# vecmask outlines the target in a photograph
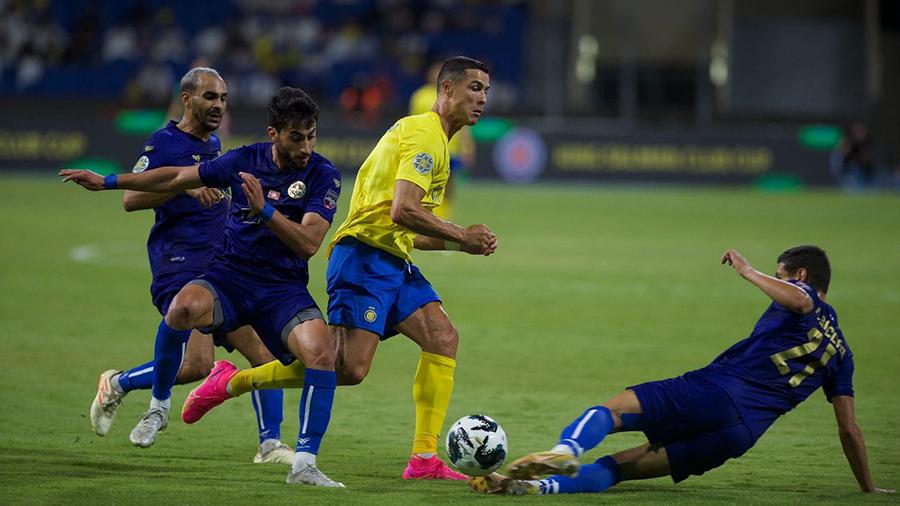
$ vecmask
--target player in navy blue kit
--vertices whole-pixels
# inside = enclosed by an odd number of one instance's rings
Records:
[[[317,129],[318,105],[300,89],[281,87],[270,102],[268,135],[272,141],[236,148],[216,159],[191,167],[163,167],[137,174],[101,176],[90,171],[62,170],[60,175],[90,190],[125,189],[168,193],[201,186],[231,188],[232,201],[222,241],[217,246],[216,255],[207,270],[177,293],[158,329],[156,357],[169,355],[182,346],[192,329],[228,331],[250,324],[274,356],[286,365],[298,358],[306,368],[300,407],[300,429],[295,456],[288,482],[334,487],[343,487],[317,469],[316,456],[330,418],[335,386],[335,345],[319,309],[307,290],[308,274],[307,260],[317,252],[333,218],[341,186],[340,174],[330,161],[313,151]],[[170,392],[178,365],[157,360],[154,390]],[[210,374],[210,378],[233,375],[236,370],[227,361],[219,361]],[[153,417],[152,437],[168,423],[168,405]]]
[[[815,246],[799,246],[783,252],[777,259],[776,278],[755,270],[736,250],[727,250],[721,260],[733,266],[739,274],[766,293],[773,301],[758,321],[750,336],[732,346],[707,366],[672,379],[650,382],[630,387],[605,403],[588,409],[563,430],[556,447],[546,452],[532,453],[509,465],[510,478],[497,474],[471,480],[472,487],[479,492],[515,494],[540,494],[602,492],[622,481],[669,476],[677,483],[692,475],[699,475],[747,452],[778,417],[794,408],[821,386],[834,409],[843,450],[862,491],[876,493],[894,493],[875,487],[869,470],[864,438],[855,420],[852,380],[854,370],[853,356],[840,329],[834,309],[824,301],[830,281],[830,264],[824,251]],[[595,463],[582,466],[577,459],[584,452],[598,445],[608,433],[643,430],[648,439],[647,444],[598,459]],[[542,480],[539,475],[558,473]]]
[[[153,276],[151,291],[154,304],[163,316],[177,292],[187,283],[204,272],[213,256],[213,246],[222,236],[228,211],[228,199],[220,189],[203,187],[182,192],[162,193],[126,191],[122,198],[126,211],[154,209],[155,221],[147,241],[148,256]],[[186,166],[214,159],[221,154],[221,144],[214,132],[219,126],[226,109],[228,91],[224,81],[214,69],[196,66],[181,79],[181,94],[184,112],[179,122],[173,121],[151,135],[132,170],[137,173],[165,166]],[[111,368],[101,374],[97,393],[90,409],[92,427],[99,436],[107,434],[126,394],[133,390],[150,389],[153,385],[155,359],[120,372]],[[283,406],[283,390],[270,390],[252,398],[258,424],[260,445],[253,462],[293,463],[293,451],[279,440]],[[214,365],[213,336],[195,330],[188,341],[176,380],[179,385],[205,378]],[[218,337],[227,348],[237,348],[253,364],[257,365],[275,360],[249,326]],[[143,446],[144,440],[133,436],[133,444]]]

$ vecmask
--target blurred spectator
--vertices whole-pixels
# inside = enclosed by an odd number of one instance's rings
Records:
[[[831,154],[831,167],[832,173],[847,190],[857,190],[880,186],[885,182],[883,170],[879,167],[875,144],[872,139],[868,125],[860,120],[853,120],[845,127],[843,136],[837,147]]]
[[[389,107],[399,111],[419,82],[425,66],[433,54],[465,54],[490,62],[501,62],[514,70],[498,73],[495,83],[506,73],[514,84],[520,61],[509,49],[522,47],[525,0],[434,0],[427,2],[392,0],[195,0],[189,4],[171,1],[121,0],[99,11],[91,0],[70,0],[52,3],[47,0],[0,0],[0,80],[0,88],[18,93],[74,93],[112,98],[117,94],[129,101],[154,104],[167,102],[175,75],[182,73],[193,58],[202,57],[230,77],[236,104],[264,105],[273,91],[284,84],[299,86],[324,101],[342,102],[347,110],[370,117]],[[52,74],[53,83],[44,82]]]

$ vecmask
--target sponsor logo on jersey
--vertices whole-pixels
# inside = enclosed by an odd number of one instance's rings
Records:
[[[267,194],[268,199],[277,200],[279,199],[281,195],[279,191],[273,190],[269,190]]]
[[[145,145],[143,151],[146,153],[153,151],[155,148],[155,146],[151,145]]]
[[[304,182],[300,181],[296,181],[290,185],[288,189],[288,197],[295,199],[300,199],[305,195],[306,191],[306,186]]]
[[[201,155],[197,154],[196,155],[192,155],[192,158],[194,161],[199,163],[201,159]]]
[[[336,178],[333,178],[333,183],[335,188],[339,189],[341,186],[341,180]]]

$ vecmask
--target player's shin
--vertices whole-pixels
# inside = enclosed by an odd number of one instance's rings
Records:
[[[166,321],[162,320],[159,326],[155,344],[155,359],[153,375],[153,399],[150,406],[155,408],[154,403],[167,410],[172,388],[175,383],[177,374],[183,359],[186,344],[191,333],[190,329],[181,331],[173,329],[167,325]]]
[[[259,441],[262,443],[267,440],[280,440],[280,428],[283,418],[283,390],[279,389],[272,390],[263,390],[255,391],[251,397],[252,403],[257,416],[257,420],[259,432]]]
[[[557,475],[538,481],[540,493],[545,494],[568,493],[595,493],[602,492],[617,484],[621,480],[619,464],[610,456],[606,456],[591,464],[582,466],[576,478]]]
[[[304,364],[298,360],[293,361],[290,365],[285,365],[276,360],[253,368],[242,370],[233,376],[228,385],[228,391],[233,396],[238,396],[254,390],[280,389],[287,388],[303,388],[306,371]]]
[[[609,409],[604,406],[595,406],[587,410],[562,431],[558,445],[551,451],[562,452],[570,452],[579,457],[586,451],[591,449],[598,445],[614,427],[614,419]]]
[[[415,402],[416,414],[415,431],[412,454],[428,457],[436,453],[438,437],[445,418],[453,388],[456,362],[453,358],[422,351],[413,384],[413,398]]]
[[[293,472],[298,472],[307,466],[316,466],[316,457],[323,437],[327,429],[330,419],[336,384],[336,375],[334,371],[306,369],[306,383],[301,394],[300,407],[300,430],[298,435],[295,458],[293,466]]]

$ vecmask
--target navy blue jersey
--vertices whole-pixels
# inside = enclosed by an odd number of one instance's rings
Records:
[[[308,282],[308,262],[296,254],[263,223],[259,215],[252,215],[249,205],[241,187],[242,181],[237,173],[244,172],[254,175],[260,182],[265,200],[292,221],[300,223],[306,213],[315,212],[331,223],[336,209],[341,183],[340,174],[331,162],[317,153],[313,153],[305,168],[298,171],[280,170],[272,159],[272,143],[259,143],[231,150],[217,159],[201,164],[199,170],[200,177],[206,186],[228,186],[232,188],[232,202],[222,242],[218,246],[215,262],[226,262],[231,268],[252,276],[269,278],[274,282]]]
[[[196,275],[203,272],[213,255],[214,245],[223,231],[228,206],[223,201],[207,209],[183,192],[155,208],[155,221],[147,241],[148,256],[154,280],[160,277],[182,272]],[[175,121],[170,121],[165,127],[153,133],[144,146],[143,153],[133,167],[133,172],[141,172],[164,166],[192,166],[204,161],[211,160],[220,155],[221,147],[219,139],[211,134],[207,142],[177,128]]]
[[[853,395],[852,380],[854,369],[852,354],[838,325],[837,316],[833,308],[818,297],[815,289],[799,281],[790,282],[803,289],[813,300],[814,310],[804,315],[794,313],[774,301],[759,319],[751,335],[723,352],[709,365],[699,371],[704,377],[726,389],[735,402],[755,438],[759,438],[777,417],[794,408],[821,386],[828,400],[837,395]]]

